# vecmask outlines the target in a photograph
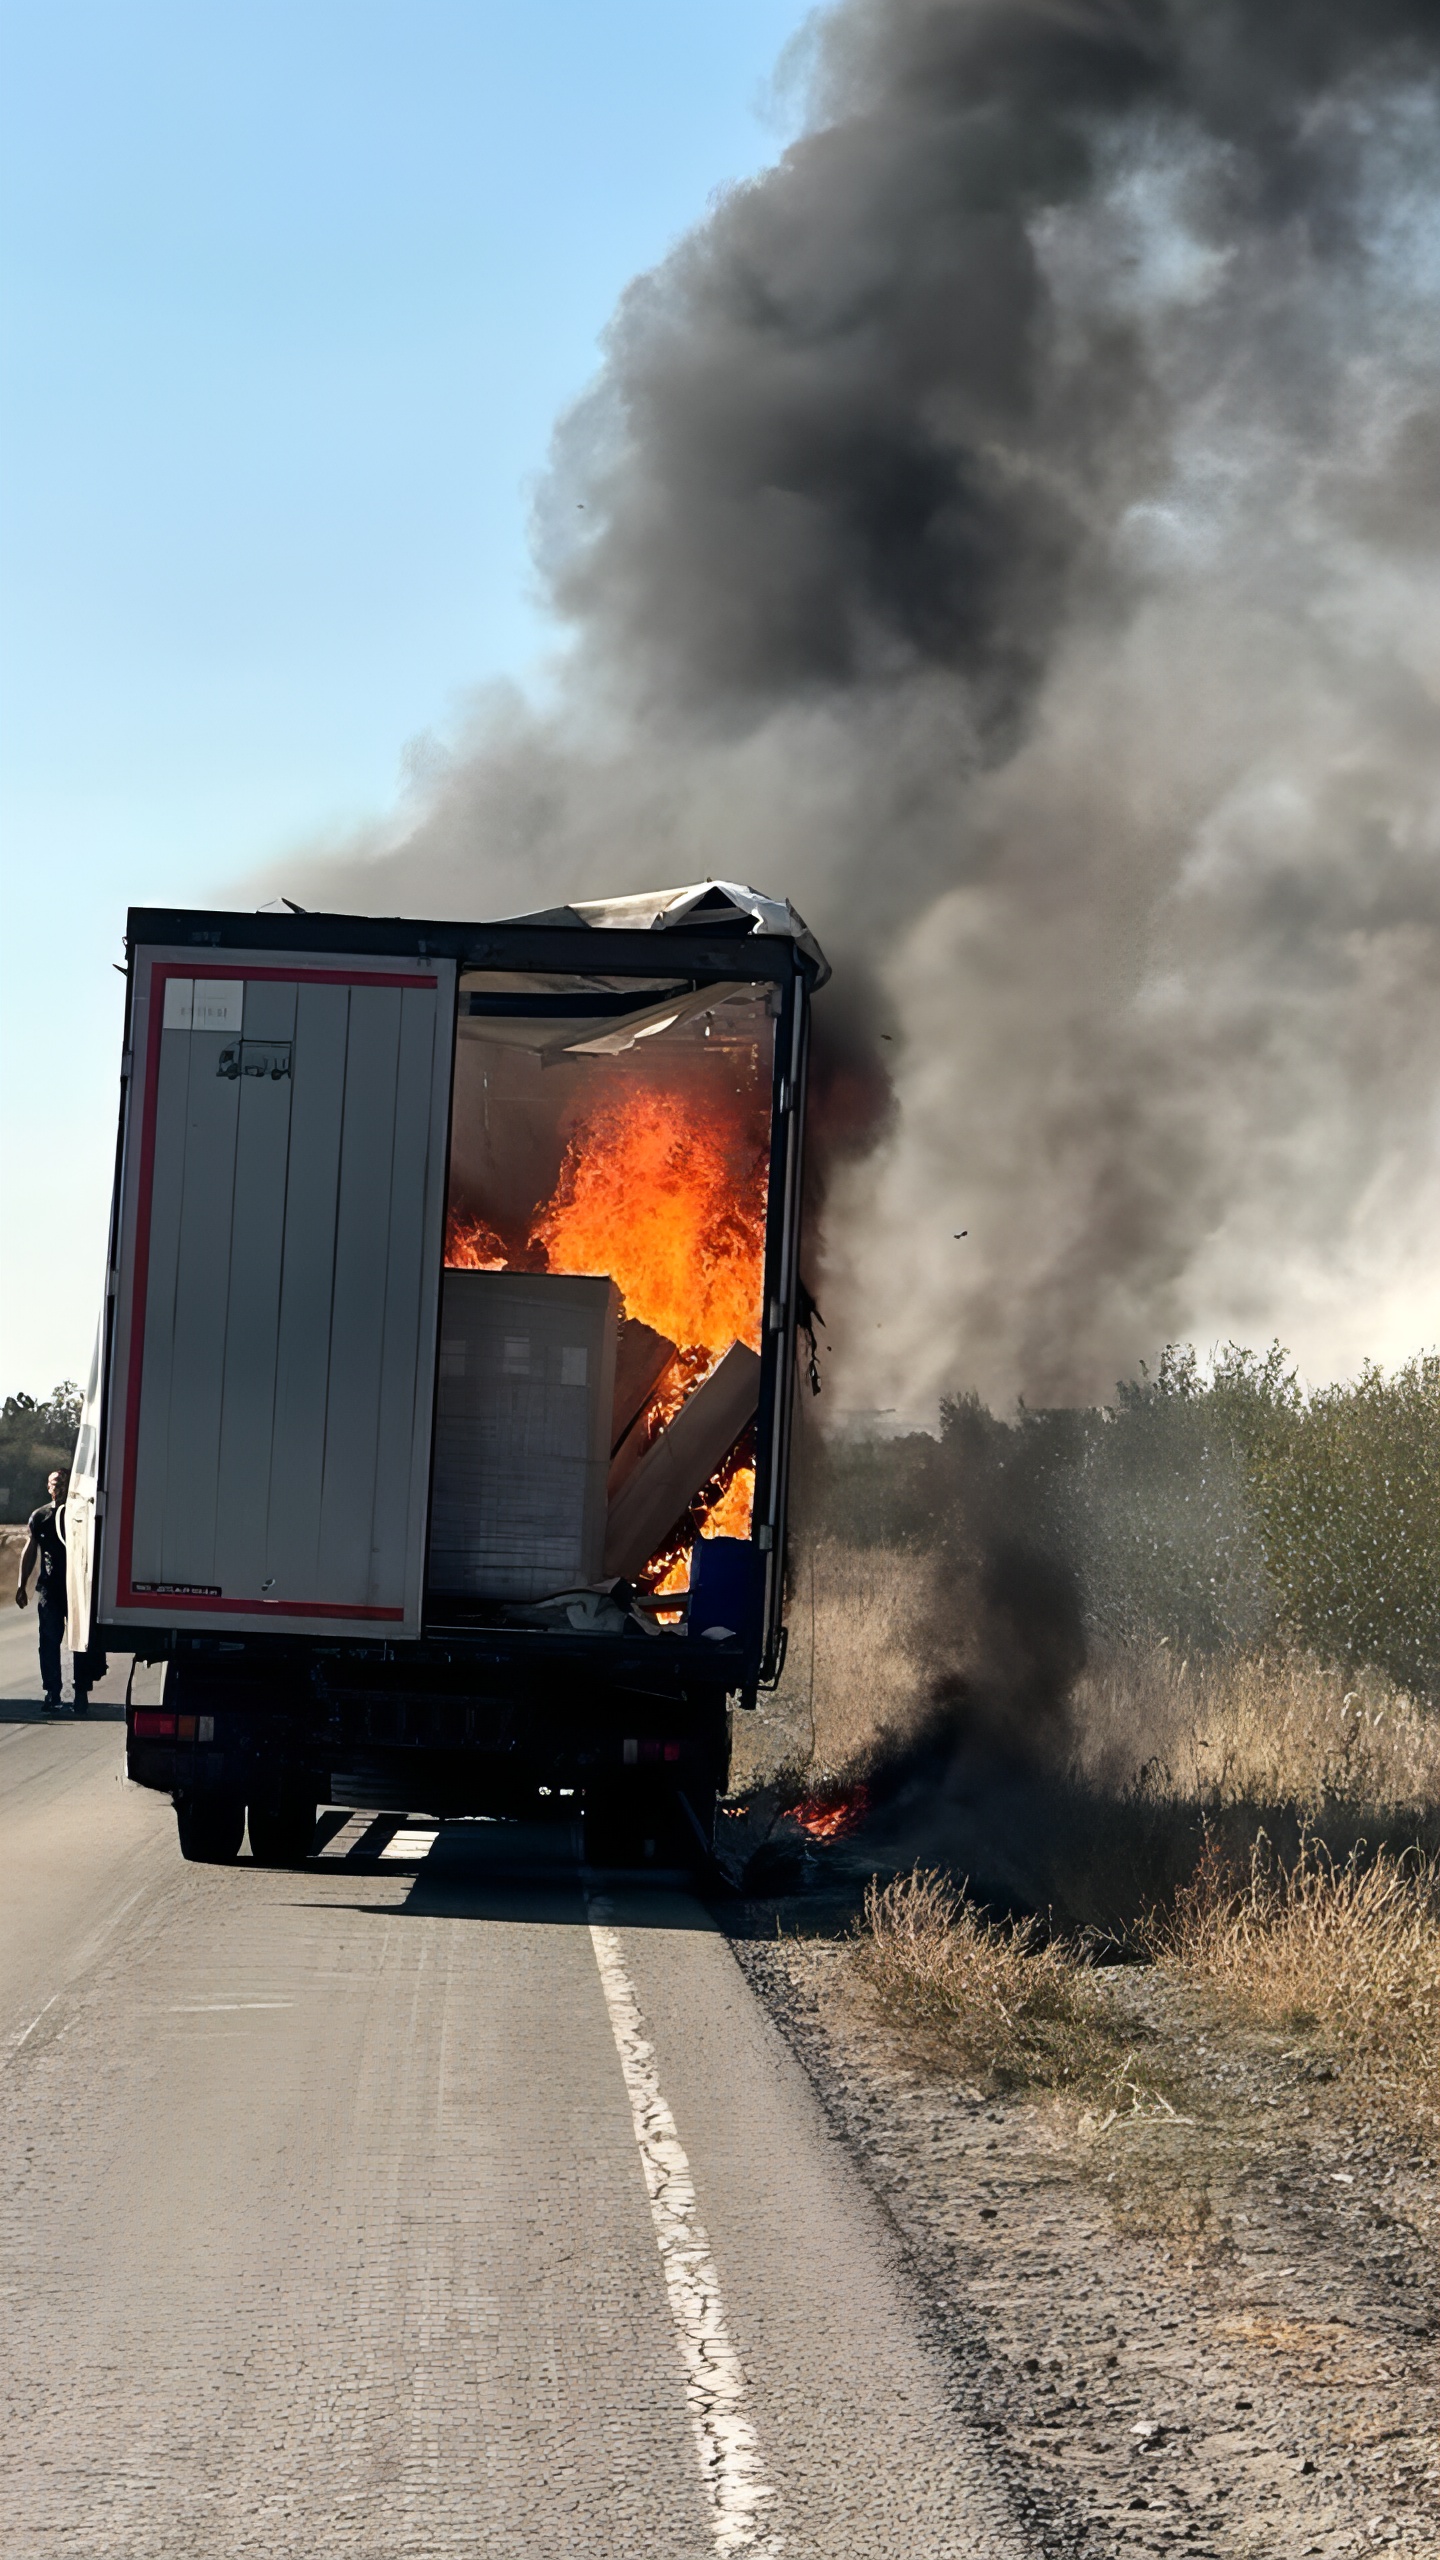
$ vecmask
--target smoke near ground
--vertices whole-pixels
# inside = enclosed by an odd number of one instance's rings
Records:
[[[275,884],[313,904],[492,914],[710,873],[789,891],[853,983],[823,1082],[827,1201],[817,1292],[831,1326],[841,1401],[924,1417],[957,1381],[1047,1404],[1097,1399],[1164,1338],[1285,1335],[1314,1375],[1433,1339],[1440,1210],[1440,586],[1440,20],[1430,0],[848,0],[807,34],[808,128],[771,173],[730,195],[616,311],[599,380],[561,426],[537,519],[537,561],[570,641],[549,702],[487,696],[465,741],[422,758],[403,825],[337,861],[286,864]]]

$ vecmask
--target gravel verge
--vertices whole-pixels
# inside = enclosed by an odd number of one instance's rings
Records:
[[[1242,2560],[1326,2560],[1381,2548],[1440,2555],[1440,2273],[1434,2167],[1386,2123],[1365,2123],[1283,2038],[1230,2029],[1193,1994],[1146,1967],[1116,1967],[1095,1977],[1134,2056],[1115,2109],[970,2084],[880,2014],[842,1935],[795,1935],[821,1918],[798,1898],[733,1906],[728,1918],[737,1959],[796,2052],[898,2234],[971,2421],[984,2428],[1042,2552],[1060,2559],[1184,2551]]]

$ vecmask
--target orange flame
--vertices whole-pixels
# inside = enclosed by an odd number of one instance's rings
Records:
[[[751,1464],[738,1466],[729,1482],[707,1512],[701,1526],[701,1536],[708,1538],[748,1539],[751,1526],[755,1480],[755,1466]]]
[[[760,1349],[767,1178],[764,1097],[730,1090],[630,1086],[626,1079],[574,1118],[555,1190],[533,1219],[525,1260],[565,1274],[610,1276],[618,1286],[626,1313],[672,1341],[677,1349],[645,1420],[647,1440],[657,1435],[735,1341]],[[750,1535],[755,1477],[754,1464],[729,1465],[697,1498],[699,1535],[744,1538]],[[483,1270],[512,1268],[512,1257],[488,1219],[456,1204],[448,1212],[445,1253],[446,1267]],[[690,1527],[651,1561],[642,1579],[653,1594],[683,1597],[689,1586]]]
[[[863,1783],[842,1794],[827,1793],[805,1798],[788,1809],[788,1815],[813,1839],[825,1841],[846,1837],[858,1828],[869,1808],[869,1790]]]
[[[647,1087],[603,1101],[573,1129],[553,1198],[537,1217],[533,1232],[554,1271],[610,1274],[621,1291],[627,1313],[688,1350],[703,1349],[718,1357],[737,1339],[759,1349],[764,1240],[765,1170],[763,1155],[696,1098]]]
[[[751,1527],[755,1481],[754,1464],[740,1464],[699,1523],[698,1535],[702,1538],[718,1537],[748,1539]],[[685,1596],[690,1589],[692,1553],[688,1538],[673,1549],[667,1548],[645,1568],[646,1587],[656,1596]]]
[[[508,1255],[501,1239],[484,1219],[452,1203],[448,1209],[444,1257],[446,1268],[486,1270],[504,1270],[508,1264]]]

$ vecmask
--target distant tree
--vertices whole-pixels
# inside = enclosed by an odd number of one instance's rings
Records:
[[[23,1521],[45,1499],[48,1474],[56,1469],[68,1469],[72,1462],[82,1403],[81,1391],[73,1380],[64,1380],[43,1400],[20,1390],[6,1397],[0,1407],[0,1518]]]
[[[1267,1561],[1289,1626],[1300,1639],[1334,1660],[1377,1663],[1412,1691],[1440,1694],[1440,1353],[1414,1358],[1390,1375],[1368,1362],[1355,1380],[1302,1394],[1292,1380],[1241,1369],[1238,1358],[1217,1390],[1227,1395],[1246,1454]]]
[[[1286,1636],[1345,1666],[1376,1665],[1418,1695],[1440,1698],[1440,1354],[1420,1355],[1390,1374],[1369,1363],[1353,1382],[1306,1391],[1290,1355],[1278,1341],[1262,1352],[1229,1343],[1205,1362],[1191,1345],[1171,1344],[1104,1408],[992,1414],[972,1393],[942,1403],[940,1436],[835,1444],[811,1476],[816,1525],[857,1543],[928,1549],[962,1565],[1001,1543],[1022,1543],[1068,1566],[1083,1593],[1086,1621],[1097,1635],[1158,1636],[1201,1650]]]

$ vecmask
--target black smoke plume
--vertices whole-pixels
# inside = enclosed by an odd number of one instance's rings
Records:
[[[1440,10],[1429,0],[846,0],[806,37],[807,128],[767,175],[735,191],[618,307],[597,382],[561,425],[536,527],[537,560],[570,642],[549,707],[492,695],[449,758],[432,751],[402,829],[285,885],[312,903],[485,914],[712,873],[790,892],[864,997],[834,1046],[821,1297],[849,1401],[925,1412],[956,1379],[1049,1403],[1096,1397],[1167,1336],[1282,1333],[1320,1370],[1432,1334],[1440,1205],[1440,757]]]

